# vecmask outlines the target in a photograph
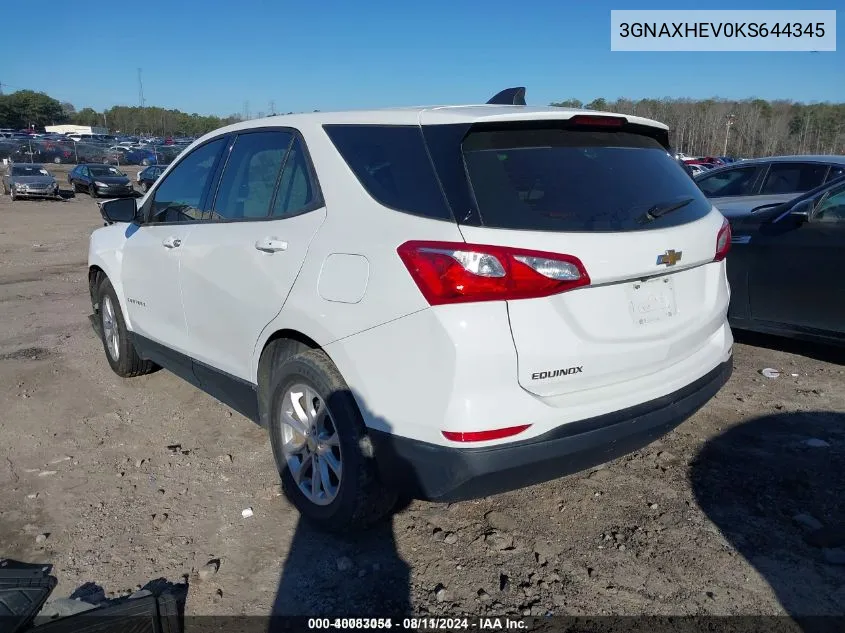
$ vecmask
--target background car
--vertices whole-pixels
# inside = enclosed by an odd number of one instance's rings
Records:
[[[786,203],[773,205],[732,221],[732,249],[728,259],[727,272],[732,292],[729,313],[730,324],[734,328],[845,345],[845,246],[845,175]]]
[[[845,174],[845,156],[791,156],[773,157],[745,160],[725,167],[714,169],[696,177],[696,183],[713,204],[727,217],[736,217],[749,214],[751,210],[765,205],[786,202],[831,180]]]
[[[167,164],[163,165],[151,165],[138,172],[136,179],[139,187],[142,192],[146,192],[161,175],[165,171],[168,166]]]
[[[3,177],[3,189],[4,193],[11,196],[12,200],[21,197],[51,198],[59,196],[59,185],[55,178],[40,164],[28,163],[17,163],[9,166]]]
[[[68,181],[74,192],[85,191],[93,198],[100,196],[115,197],[123,197],[135,195],[135,191],[127,175],[113,166],[100,164],[83,164],[75,167],[68,175]]]

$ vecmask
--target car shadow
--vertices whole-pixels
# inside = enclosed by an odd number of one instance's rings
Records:
[[[845,455],[845,413],[812,411],[761,416],[733,427],[707,442],[691,464],[690,479],[697,503],[727,541],[768,583],[786,613],[794,618],[845,615]],[[804,630],[819,630],[819,620],[797,620]],[[731,591],[732,579],[724,578],[724,590]]]
[[[734,336],[735,342],[761,348],[793,354],[824,362],[845,365],[845,347],[837,347],[827,344],[818,343],[742,330],[732,329]]]
[[[272,609],[270,631],[282,630],[285,626],[284,618],[293,616],[324,617],[403,617],[411,614],[410,580],[410,566],[397,551],[393,516],[407,507],[411,501],[402,497],[386,518],[364,531],[346,534],[335,534],[322,531],[300,516],[282,570]],[[368,411],[361,396],[355,397],[365,418],[382,425],[386,422]],[[329,395],[326,400],[331,411],[333,399],[344,392],[339,391]]]

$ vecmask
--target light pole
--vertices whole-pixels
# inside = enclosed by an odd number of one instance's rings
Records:
[[[726,133],[723,152],[722,156],[727,156],[727,150],[729,134],[730,129],[734,122],[735,116],[732,114],[728,114],[726,121]]]

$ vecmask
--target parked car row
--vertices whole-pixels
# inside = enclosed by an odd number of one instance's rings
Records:
[[[101,197],[116,198],[138,195],[128,175],[114,166],[99,164],[80,164],[68,173],[67,180],[74,193],[83,192],[87,193],[93,198]],[[13,201],[19,198],[54,198],[60,196],[60,188],[57,180],[42,164],[32,163],[14,163],[9,165],[2,177],[3,193],[11,196]],[[149,184],[154,182],[160,172],[151,172],[144,175],[142,181],[147,184],[141,187],[144,192]],[[147,169],[158,169],[157,165]]]
[[[718,209],[727,217],[742,216],[763,205],[788,202],[805,192],[812,190],[845,174],[845,156],[825,156],[804,155],[800,156],[786,156],[751,159],[713,169],[694,178],[699,187]]]
[[[61,164],[101,163],[107,164],[147,166],[153,164],[169,163],[186,147],[182,144],[151,145],[126,141],[122,143],[105,143],[94,140],[74,142],[70,137],[55,138],[62,135],[43,136],[39,137],[8,137],[0,138],[0,160],[7,159],[13,162],[33,162]]]

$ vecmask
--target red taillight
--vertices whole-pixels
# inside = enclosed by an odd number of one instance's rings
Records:
[[[722,226],[717,235],[716,250],[714,261],[721,261],[725,259],[731,247],[731,238],[732,234],[730,224],[727,219],[725,219]]]
[[[589,277],[579,258],[568,255],[504,247],[451,242],[410,241],[400,245],[397,252],[430,305],[480,301],[524,299],[548,296],[591,284]]]
[[[598,126],[605,127],[621,127],[627,123],[627,119],[623,117],[595,115],[575,115],[569,119],[569,122],[574,125]]]
[[[522,432],[532,425],[528,424],[505,428],[492,430],[465,432],[441,431],[442,435],[448,440],[458,442],[475,442],[486,441],[511,437]]]

